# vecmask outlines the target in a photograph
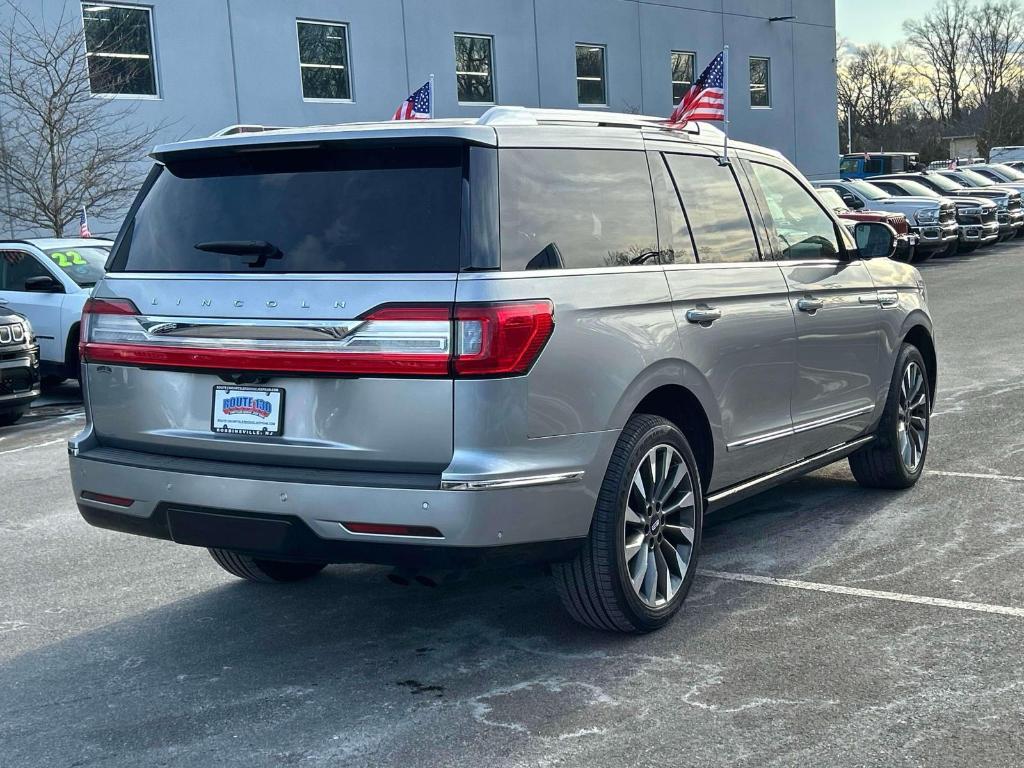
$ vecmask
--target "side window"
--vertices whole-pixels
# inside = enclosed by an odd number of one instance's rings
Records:
[[[656,152],[649,152],[648,156],[654,193],[658,228],[661,263],[668,264],[686,264],[695,262],[692,242],[687,221],[676,190],[662,155]]]
[[[706,263],[759,261],[759,255],[749,215],[731,166],[719,164],[717,159],[706,156],[667,154],[667,162],[690,223],[699,261]]]
[[[839,244],[834,223],[819,203],[792,175],[781,169],[760,163],[751,163],[754,174],[761,187],[775,231],[780,241],[781,258],[789,260],[832,258],[838,258]]]
[[[612,267],[653,262],[658,246],[651,182],[646,155],[643,151],[538,149],[506,149],[499,151],[499,190],[501,261],[503,270]]]
[[[894,196],[907,196],[907,192],[901,187],[892,183],[883,182],[875,184],[886,192]]]
[[[15,291],[25,291],[25,280],[33,277],[46,276],[50,274],[31,254],[20,251],[5,250],[0,252],[0,290]]]

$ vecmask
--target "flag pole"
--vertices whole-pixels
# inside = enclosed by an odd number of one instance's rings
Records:
[[[729,71],[729,46],[725,44],[723,48],[724,70],[724,110],[725,114],[724,125],[725,129],[724,148],[724,165],[729,163],[728,151],[729,137]]]
[[[435,87],[434,86],[435,76],[432,72],[429,76],[430,104],[430,119],[434,118]]]

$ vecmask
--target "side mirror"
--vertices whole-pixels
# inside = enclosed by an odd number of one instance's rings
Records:
[[[889,225],[879,222],[860,222],[855,225],[853,232],[858,250],[858,254],[861,259],[888,258],[894,254],[896,243],[896,232]]]
[[[24,290],[28,292],[49,293],[64,293],[64,287],[55,279],[52,276],[46,275],[31,277],[26,279],[24,285]]]
[[[842,196],[843,201],[847,204],[849,208],[856,210],[862,209],[864,205],[859,199],[851,195],[847,194]]]

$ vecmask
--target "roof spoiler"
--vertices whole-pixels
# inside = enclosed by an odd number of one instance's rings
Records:
[[[253,124],[234,124],[226,127],[217,131],[209,136],[209,138],[218,138],[243,134],[254,133],[260,133],[273,130],[278,130],[282,128],[281,126],[268,126]]]

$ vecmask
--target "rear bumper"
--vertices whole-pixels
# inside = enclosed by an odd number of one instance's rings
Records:
[[[441,476],[351,473],[194,460],[88,446],[82,440],[71,444],[70,469],[75,496],[83,517],[93,525],[200,546],[220,547],[286,559],[407,564],[411,560],[470,560],[517,551],[508,547],[554,543],[540,549],[562,552],[567,541],[586,537],[607,459],[618,433],[600,433],[591,459],[574,471],[532,472],[516,477],[501,476],[489,484],[485,478],[452,480]],[[396,535],[352,532],[345,523],[396,525],[436,530],[432,534]],[[283,521],[290,532],[249,542],[260,521]],[[82,497],[84,492],[132,500],[127,506]],[[174,525],[176,515],[187,520],[183,527]],[[205,524],[188,525],[189,515]]]
[[[231,510],[163,504],[157,506],[150,515],[142,517],[111,509],[106,505],[79,502],[79,510],[85,520],[95,527],[172,541],[183,544],[226,549],[268,559],[303,562],[346,563],[370,563],[420,569],[449,569],[557,561],[573,558],[584,540],[580,538],[511,545],[446,547],[407,543],[358,541],[326,538],[315,531],[301,518],[294,515],[251,515]]]

